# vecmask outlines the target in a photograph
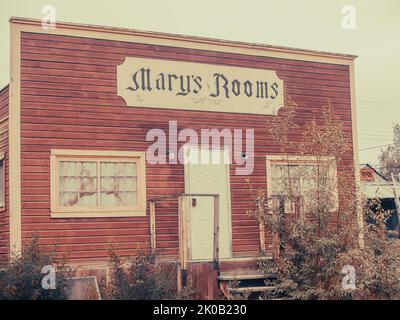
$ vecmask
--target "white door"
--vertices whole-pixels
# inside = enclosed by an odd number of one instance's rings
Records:
[[[189,194],[220,194],[219,221],[219,258],[223,259],[232,257],[231,238],[231,213],[229,176],[229,162],[223,160],[227,157],[227,150],[212,150],[199,152],[193,148],[186,148],[185,153],[185,192]],[[184,208],[187,208],[189,221],[189,259],[211,261],[213,257],[214,208],[214,197],[188,197]],[[201,163],[193,163],[193,159],[201,160]]]

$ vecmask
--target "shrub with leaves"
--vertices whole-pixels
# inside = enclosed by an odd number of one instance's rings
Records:
[[[281,148],[281,154],[311,156],[315,160],[316,170],[299,170],[300,166],[293,162],[289,156],[281,169],[279,190],[272,190],[280,195],[274,198],[264,190],[252,190],[257,208],[249,211],[250,215],[254,216],[270,230],[274,244],[274,257],[273,261],[261,259],[260,266],[266,273],[273,273],[277,275],[275,283],[276,290],[266,294],[264,298],[283,297],[295,299],[400,299],[400,254],[399,241],[392,239],[385,225],[387,214],[379,206],[378,202],[371,206],[371,203],[364,207],[364,211],[360,210],[354,180],[355,167],[347,162],[352,151],[348,148],[351,137],[345,134],[341,122],[334,117],[330,105],[323,107],[323,116],[306,123],[304,135],[295,141],[288,138],[298,126],[296,122],[296,104],[290,99],[288,104],[274,121],[271,130],[275,141]],[[353,266],[355,271],[355,290],[341,284],[345,276],[342,272],[345,266]],[[338,166],[337,175],[331,180],[327,174]]]
[[[149,300],[172,299],[189,299],[193,296],[193,292],[188,288],[178,294],[176,291],[176,270],[173,265],[161,264],[156,264],[154,260],[154,256],[141,251],[137,255],[130,258],[124,263],[119,255],[117,255],[114,250],[110,250],[110,257],[112,266],[110,283],[106,288],[104,294],[108,299],[123,300]]]
[[[364,211],[366,219],[364,227],[364,235],[365,243],[363,248],[353,248],[340,257],[339,262],[342,265],[352,265],[355,269],[355,289],[350,293],[354,299],[383,300],[396,300],[400,299],[400,241],[394,237],[393,231],[387,229],[386,223],[392,212],[384,210],[381,205],[379,199],[371,199],[364,204]]]
[[[31,237],[31,239],[24,243],[21,254],[11,257],[9,261],[3,262],[0,268],[0,300],[59,300],[66,299],[69,287],[67,279],[73,275],[73,271],[66,265],[67,261],[66,257],[58,259],[56,247],[52,248],[48,251],[44,251],[39,245],[39,240],[37,236]],[[42,286],[42,279],[47,275],[42,273],[42,268],[49,265],[54,266],[56,271],[56,289],[44,289]]]

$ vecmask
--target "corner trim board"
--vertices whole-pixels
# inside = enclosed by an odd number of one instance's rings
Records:
[[[20,90],[21,84],[21,38],[22,26],[15,24],[11,24],[10,27],[10,76],[9,99],[9,198],[9,208],[10,250],[10,254],[19,255],[21,251],[22,247],[21,214],[21,135],[20,112],[21,94]]]

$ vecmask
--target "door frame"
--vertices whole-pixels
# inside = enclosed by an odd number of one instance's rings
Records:
[[[232,208],[231,204],[230,169],[230,162],[224,163],[225,169],[225,173],[227,177],[227,208],[228,212],[227,223],[229,239],[228,248],[229,246],[229,258],[223,258],[219,257],[219,260],[229,260],[233,258],[232,227]],[[184,183],[185,193],[190,194],[193,192],[190,189],[190,174],[189,165],[185,163],[184,166]],[[189,220],[187,221],[188,235],[188,244],[189,248],[188,249],[189,261],[193,261],[198,262],[207,261],[209,260],[192,260],[191,257],[192,252],[191,249],[191,239],[190,220],[191,216],[188,212],[187,216]],[[219,149],[209,149],[209,152],[218,151],[225,156],[227,155],[229,160],[229,150],[226,148],[221,148]],[[183,145],[184,156],[184,160],[186,157],[187,151],[191,149],[198,148],[198,150],[202,150],[197,146]],[[221,210],[219,210],[219,214],[221,218]],[[221,225],[219,222],[219,230],[221,229]],[[186,209],[184,204],[183,209],[184,210]],[[212,215],[215,216],[215,210]],[[219,231],[219,238],[221,234]]]

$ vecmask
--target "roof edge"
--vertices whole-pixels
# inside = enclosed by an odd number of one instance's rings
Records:
[[[9,84],[8,84],[3,87],[1,88],[0,86],[0,95],[2,93],[9,88]]]
[[[224,46],[239,47],[250,49],[266,50],[289,53],[299,53],[311,56],[328,57],[350,61],[354,60],[359,56],[355,55],[314,50],[296,48],[255,43],[220,39],[196,36],[168,33],[148,31],[134,29],[87,24],[66,22],[56,22],[58,28],[110,33],[143,36],[154,38],[171,39],[179,40],[185,42],[194,42],[201,43],[216,44]],[[17,17],[10,17],[9,22],[13,24],[28,25],[32,25],[36,26],[41,25],[42,21],[38,19]]]

